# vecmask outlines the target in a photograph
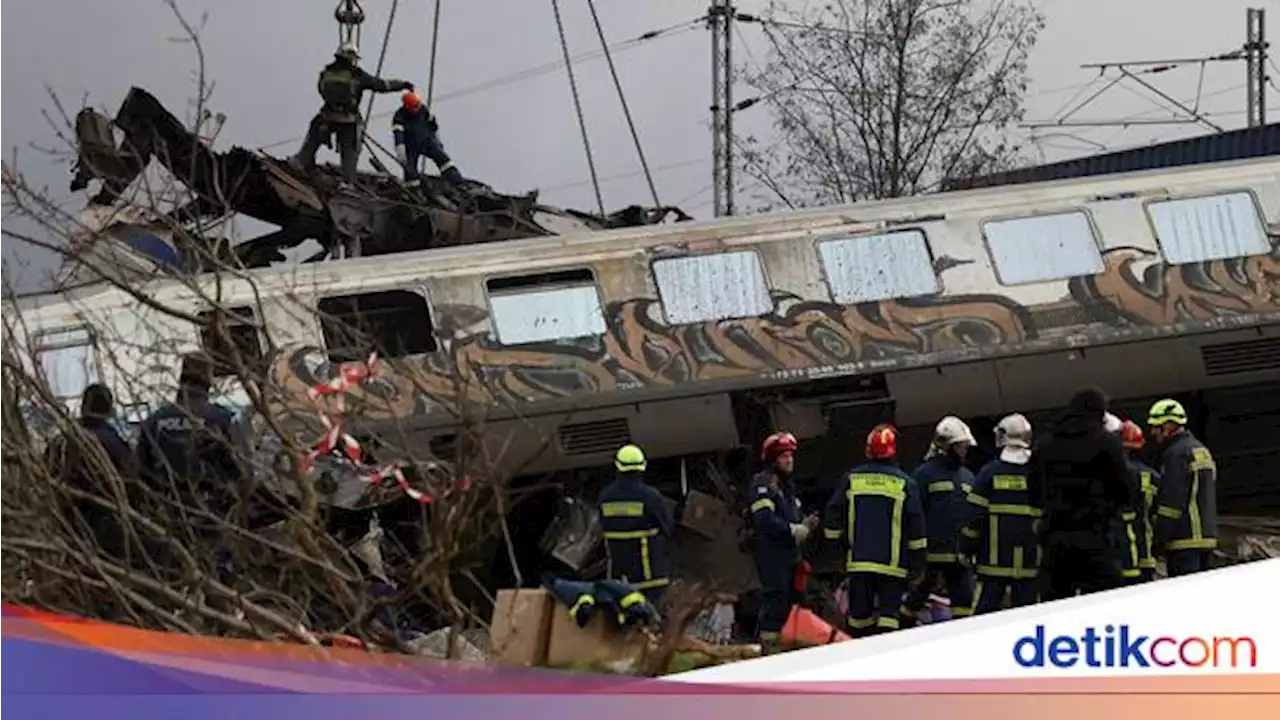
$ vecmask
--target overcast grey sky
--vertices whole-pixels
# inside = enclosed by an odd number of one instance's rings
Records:
[[[181,117],[195,88],[193,49],[170,40],[180,33],[175,19],[159,0],[4,0],[0,24],[3,34],[2,137],[6,163],[18,151],[17,167],[56,199],[68,198],[69,163],[55,163],[28,146],[57,144],[39,111],[50,106],[45,85],[74,107],[82,99],[113,114],[130,85],[144,86]],[[217,81],[210,109],[229,115],[216,147],[274,145],[269,152],[282,156],[293,153],[317,104],[315,74],[330,58],[337,39],[332,0],[178,0],[190,20],[209,13],[202,34],[209,76]],[[1226,52],[1244,43],[1246,7],[1270,6],[1272,35],[1280,38],[1280,5],[1272,0],[1038,0],[1049,21],[1032,56],[1028,119],[1051,118],[1097,72],[1079,69],[1080,63],[1187,57]],[[445,143],[464,172],[503,192],[520,193],[540,186],[545,202],[591,210],[595,205],[564,69],[524,81],[443,101],[435,105]],[[679,203],[699,217],[709,214],[709,34],[701,28],[667,35],[615,56],[647,154],[664,202]],[[550,0],[444,0],[435,94],[445,95],[561,58]],[[575,65],[600,175],[629,175],[602,184],[607,208],[650,202],[604,61]],[[705,11],[706,0],[595,0],[611,44],[696,17]],[[383,75],[426,83],[434,0],[401,0]],[[1047,161],[1099,151],[1094,143],[1116,148],[1204,133],[1204,128],[1188,125],[1069,131],[1078,138],[1048,137],[1039,145]],[[1202,107],[1229,129],[1244,123],[1244,63],[1218,63],[1205,74]],[[1150,100],[1116,87],[1078,118],[1162,114]],[[584,0],[560,0],[572,53],[600,47]],[[370,71],[375,65],[391,0],[362,0],[368,14],[361,48]],[[1195,67],[1159,75],[1158,86],[1178,99],[1194,99],[1200,75]],[[769,112],[761,104],[737,117],[739,132],[767,132]],[[4,243],[5,277],[22,264],[45,265],[28,250]],[[743,61],[763,56],[764,44],[758,26],[745,25]],[[740,11],[759,12],[768,0],[738,0]],[[392,95],[379,97],[374,113],[395,107]],[[370,130],[388,135],[387,119],[378,118]],[[33,268],[21,272],[25,286]]]

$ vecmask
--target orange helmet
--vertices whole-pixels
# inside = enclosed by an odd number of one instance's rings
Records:
[[[897,430],[890,424],[880,424],[875,427],[867,437],[866,446],[866,455],[868,459],[891,459],[897,456]]]
[[[799,445],[795,436],[788,432],[779,432],[771,435],[764,440],[761,449],[761,459],[765,461],[772,461],[787,453],[794,453]]]
[[[1127,420],[1122,423],[1121,437],[1122,443],[1126,449],[1135,450],[1141,450],[1144,444],[1144,437],[1142,429],[1134,422]]]
[[[412,111],[416,111],[422,104],[421,98],[415,91],[406,91],[402,96],[402,104],[405,109]]]

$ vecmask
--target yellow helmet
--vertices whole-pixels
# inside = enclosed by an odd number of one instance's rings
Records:
[[[620,472],[642,472],[646,470],[647,464],[645,456],[642,450],[637,446],[633,444],[629,444],[620,448],[615,455],[615,467]]]
[[[1162,399],[1153,404],[1148,412],[1147,424],[1152,427],[1159,426],[1172,422],[1181,425],[1187,425],[1187,415],[1185,409],[1178,401],[1171,399]]]

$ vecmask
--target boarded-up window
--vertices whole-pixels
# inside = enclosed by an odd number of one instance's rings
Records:
[[[884,234],[827,240],[819,243],[818,250],[834,301],[841,305],[934,294],[940,289],[925,234],[919,230],[906,230]]]
[[[495,278],[487,281],[493,326],[499,341],[505,345],[514,345],[598,336],[605,332],[606,324],[593,274],[590,270],[581,269],[515,277]]]
[[[1270,251],[1271,247],[1252,197],[1249,193],[1238,192],[1213,196],[1153,202],[1147,206],[1162,253],[1169,264],[1179,264],[1264,254]]]
[[[377,350],[380,356],[390,358],[434,352],[437,347],[427,303],[421,295],[407,290],[383,291],[323,298],[318,303],[324,337],[330,358],[334,363],[365,359],[372,350]]]
[[[1089,217],[1082,211],[986,222],[983,228],[999,282],[1012,285],[1062,279],[1100,273],[1103,269],[1103,260]]]
[[[34,346],[35,354],[52,396],[64,400],[78,399],[89,385],[99,381],[99,370],[94,352],[91,333],[86,327],[75,327],[44,332],[36,336]]]
[[[219,330],[218,311],[208,311],[199,314],[198,318],[204,323],[201,329],[201,345],[214,361],[215,373],[218,377],[236,375],[238,366],[246,373],[253,373],[259,370],[265,354],[253,308],[249,307],[228,308],[224,314],[225,334]]]
[[[772,311],[772,302],[758,255],[750,250],[656,260],[653,264],[653,272],[667,321],[672,324],[685,324],[765,315]]]

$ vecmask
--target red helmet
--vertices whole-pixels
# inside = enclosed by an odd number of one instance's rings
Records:
[[[865,453],[868,459],[890,459],[896,457],[897,449],[897,430],[890,424],[880,424],[875,427],[867,437]]]
[[[1144,444],[1144,437],[1142,429],[1134,422],[1127,420],[1122,423],[1121,437],[1122,443],[1125,448],[1132,450],[1140,450]]]
[[[761,459],[765,461],[772,461],[787,453],[794,453],[799,445],[795,436],[788,432],[779,432],[771,435],[764,440],[761,449]]]
[[[416,111],[422,104],[421,98],[415,91],[406,91],[402,96],[402,104],[405,109],[411,111]]]

